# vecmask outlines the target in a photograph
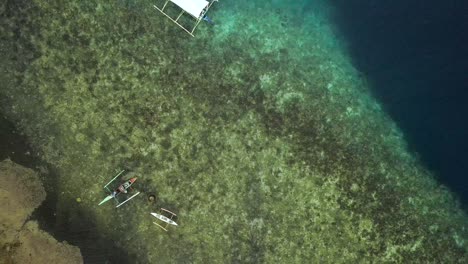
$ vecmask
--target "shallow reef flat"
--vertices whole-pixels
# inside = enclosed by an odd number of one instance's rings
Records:
[[[101,235],[113,241],[131,257],[133,263],[393,263],[409,262],[468,263],[466,216],[448,190],[441,186],[408,150],[403,135],[370,94],[366,82],[360,78],[327,22],[327,18],[319,12],[302,13],[306,5],[305,0],[286,7],[277,2],[226,1],[215,4],[210,11],[216,24],[212,26],[202,24],[193,39],[152,9],[152,1],[117,1],[109,4],[94,0],[68,3],[52,0],[10,4],[17,8],[4,8],[5,18],[2,22],[2,78],[8,85],[0,90],[1,110],[21,128],[46,161],[54,166],[60,176],[57,183],[58,213],[73,209],[86,211]],[[105,194],[102,187],[122,166],[129,166],[139,178],[134,187],[144,193],[117,210],[108,204],[97,206]],[[166,233],[154,226],[149,212],[163,206],[177,214],[179,226]],[[156,204],[148,204],[145,196],[155,192]]]

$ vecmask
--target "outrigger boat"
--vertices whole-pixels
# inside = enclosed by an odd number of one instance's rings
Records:
[[[152,212],[151,215],[162,221],[166,223],[166,224],[164,227],[160,225],[156,222],[152,222],[164,230],[167,231],[167,229],[168,225],[172,225],[177,226],[179,225],[172,219],[176,216],[176,214],[166,209],[162,208],[160,210],[160,214]],[[162,214],[166,213],[170,214],[170,218]]]
[[[120,194],[127,194],[129,190],[132,185],[137,179],[137,177],[129,178],[131,179],[127,180],[121,184],[115,189],[113,190],[109,188],[109,184],[110,185],[120,176],[126,171],[122,170],[109,182],[104,186],[104,190],[105,188],[109,193],[109,195],[100,202],[99,205],[101,205],[108,201],[114,198],[117,202],[117,204],[116,208],[120,207],[121,206],[141,193],[139,192],[135,193],[135,194],[121,202],[120,202],[118,198]]]

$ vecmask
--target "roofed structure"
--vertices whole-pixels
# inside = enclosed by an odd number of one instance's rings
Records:
[[[193,33],[201,21],[205,18],[206,14],[213,3],[219,0],[211,0],[211,2],[204,0],[166,0],[163,6],[160,8],[155,5],[152,6],[156,9],[162,13],[181,28],[192,36],[194,36]],[[189,27],[182,25],[179,20],[185,13],[189,14],[193,18],[195,19],[193,26]],[[180,8],[181,12],[175,18],[167,13],[168,3],[171,2]]]

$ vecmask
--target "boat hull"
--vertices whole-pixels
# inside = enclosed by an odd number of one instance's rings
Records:
[[[169,218],[163,215],[155,213],[151,213],[151,215],[166,223],[176,226],[178,226],[178,224],[176,222]]]
[[[100,205],[101,205],[108,201],[112,199],[113,197],[114,196],[110,195],[108,196],[102,200],[99,204]]]

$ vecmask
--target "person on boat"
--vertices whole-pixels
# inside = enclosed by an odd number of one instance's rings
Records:
[[[212,25],[214,25],[214,23],[206,14],[206,13],[208,10],[209,6],[211,6],[211,4],[207,6],[203,9],[203,15],[202,20],[206,21],[207,22]],[[217,1],[219,0],[215,0],[213,1]]]
[[[212,25],[214,25],[214,22],[205,14],[202,18],[202,19]]]

